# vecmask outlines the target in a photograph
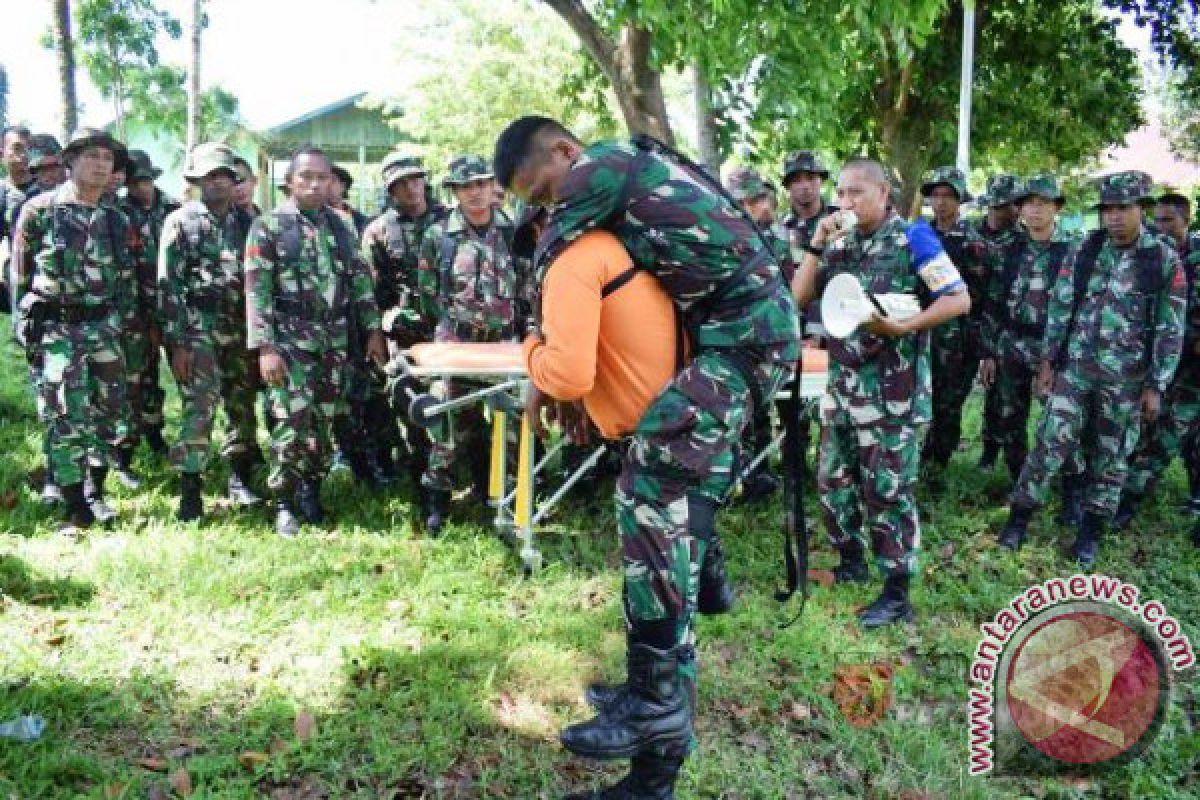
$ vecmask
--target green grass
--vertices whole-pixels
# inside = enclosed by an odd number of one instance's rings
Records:
[[[487,529],[459,524],[437,542],[413,536],[408,488],[387,497],[371,495],[337,473],[325,492],[340,524],[290,542],[274,537],[267,513],[219,513],[201,526],[176,526],[171,478],[164,465],[141,461],[148,486],[138,494],[114,491],[121,524],[73,542],[55,534],[56,520],[38,505],[25,473],[36,465],[39,440],[21,358],[6,344],[0,357],[0,497],[17,503],[0,514],[0,721],[33,712],[48,720],[47,734],[28,745],[0,739],[0,798],[163,796],[170,774],[185,768],[197,797],[549,798],[620,773],[572,758],[556,744],[559,727],[586,718],[581,689],[591,677],[620,677],[622,651],[616,550],[606,482],[588,482],[540,538],[546,568],[524,580],[515,553]],[[1048,513],[1039,517],[1030,545],[1015,558],[993,546],[993,532],[1003,520],[1004,476],[977,473],[977,397],[967,422],[972,448],[958,457],[943,499],[922,498],[924,554],[915,628],[862,633],[853,614],[879,587],[815,589],[803,619],[792,627],[771,594],[780,582],[778,504],[723,513],[720,520],[741,600],[734,614],[699,621],[701,675],[698,753],[687,765],[678,793],[685,798],[920,797],[1197,797],[1200,747],[1194,686],[1180,686],[1160,738],[1139,761],[1089,777],[969,777],[966,771],[965,676],[980,624],[1027,585],[1071,570],[1059,548],[1070,540]],[[1199,646],[1200,558],[1187,542],[1187,520],[1172,510],[1184,491],[1177,466],[1155,505],[1146,509],[1132,533],[1105,542],[1098,568],[1136,582],[1145,596],[1161,599]],[[895,664],[895,703],[881,723],[863,730],[848,725],[829,696],[836,666],[865,662]],[[814,566],[829,567],[835,560],[817,527]],[[315,718],[315,735],[299,738],[294,721],[303,713]],[[222,475],[209,478],[210,507]]]

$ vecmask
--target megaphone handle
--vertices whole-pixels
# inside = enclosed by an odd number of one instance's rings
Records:
[[[886,317],[890,316],[872,292],[865,292],[866,296],[875,308],[877,309],[881,316]]]

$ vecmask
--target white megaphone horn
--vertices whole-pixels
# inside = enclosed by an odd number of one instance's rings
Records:
[[[841,273],[831,279],[822,296],[820,308],[823,326],[829,335],[839,339],[848,337],[876,313],[899,320],[911,318],[921,311],[917,296],[900,293],[872,295],[864,290],[856,277],[847,273]]]

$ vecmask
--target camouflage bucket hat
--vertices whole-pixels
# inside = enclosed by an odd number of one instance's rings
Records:
[[[162,174],[162,170],[154,167],[147,152],[140,150],[130,150],[129,155],[129,162],[130,166],[127,172],[127,180],[132,181],[144,179],[156,180]]]
[[[113,169],[123,169],[127,156],[127,149],[109,133],[100,129],[84,127],[80,129],[73,134],[62,154],[64,160],[70,162],[83,151],[91,147],[99,147],[107,149],[114,154],[116,163]]]
[[[494,175],[491,165],[483,158],[477,155],[464,155],[451,160],[447,168],[447,175],[442,184],[448,187],[460,186],[475,180],[492,179]]]
[[[385,189],[389,189],[394,182],[403,178],[415,176],[426,176],[427,173],[420,158],[411,154],[400,152],[393,152],[384,159],[380,171],[381,179]]]
[[[969,202],[972,198],[967,190],[966,179],[962,171],[954,167],[938,167],[931,172],[921,187],[922,196],[927,197],[931,194],[934,188],[940,185],[948,186],[955,191],[960,202]]]
[[[184,177],[189,181],[196,181],[216,171],[223,170],[231,174],[237,183],[238,173],[236,169],[236,154],[228,145],[221,143],[203,143],[194,148],[184,169]]]
[[[801,150],[790,152],[785,159],[783,174],[781,180],[785,188],[793,177],[802,173],[809,173],[819,175],[823,180],[828,178],[830,174],[822,159],[812,150]]]
[[[1123,205],[1138,204],[1146,198],[1152,185],[1152,179],[1148,174],[1138,171],[1127,171],[1101,177],[1097,182],[1097,186],[1099,193],[1099,202],[1094,207],[1098,208],[1108,205]]]
[[[37,134],[32,137],[30,146],[28,150],[28,166],[32,171],[41,168],[46,160],[51,157],[61,156],[62,149],[57,139],[49,134]]]
[[[1016,199],[1019,202],[1033,196],[1037,196],[1055,202],[1061,207],[1065,202],[1065,198],[1055,177],[1049,174],[1040,174],[1031,177],[1026,180],[1022,189]]]
[[[985,198],[979,198],[985,201],[987,206],[1000,206],[1014,203],[1020,197],[1022,189],[1021,183],[1017,176],[1009,174],[998,174],[989,178],[987,184]]]
[[[734,198],[740,201],[760,197],[771,192],[763,178],[757,171],[749,167],[739,167],[730,174],[726,181],[726,188],[732,194]]]

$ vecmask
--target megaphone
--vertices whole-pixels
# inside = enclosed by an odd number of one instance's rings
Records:
[[[873,295],[864,290],[856,277],[845,272],[835,276],[828,284],[822,297],[820,307],[823,325],[827,334],[841,340],[851,335],[864,323],[869,321],[876,312],[898,320],[908,319],[920,313],[920,303],[915,295],[896,293]]]

